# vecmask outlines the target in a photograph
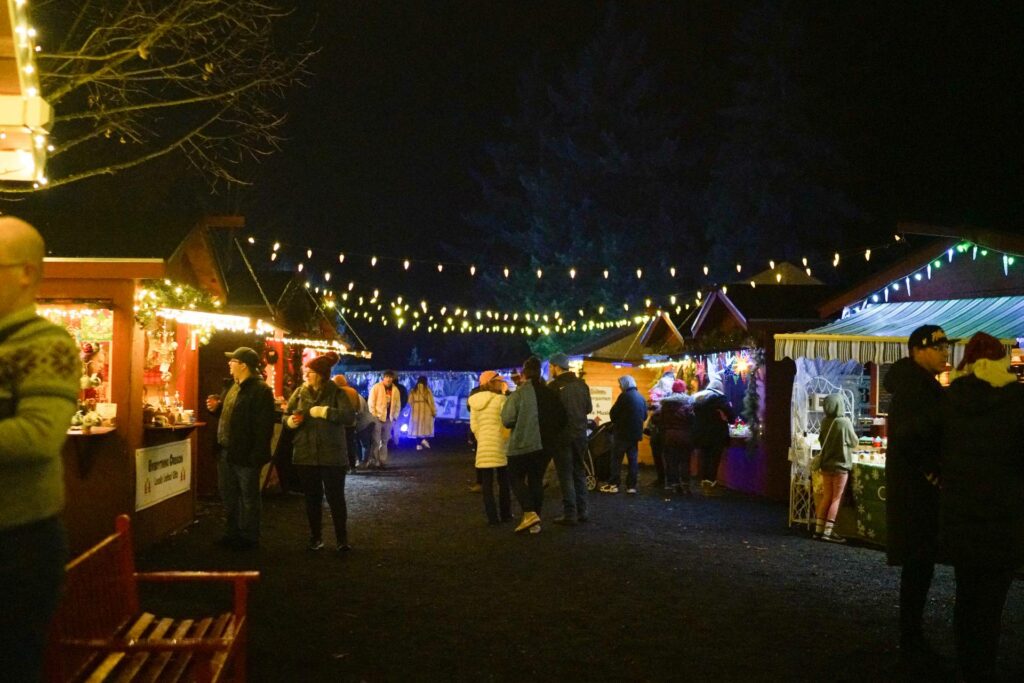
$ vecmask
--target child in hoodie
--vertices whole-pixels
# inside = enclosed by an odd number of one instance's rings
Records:
[[[476,454],[475,465],[482,490],[485,513],[489,524],[494,525],[511,520],[510,485],[507,463],[508,434],[501,421],[501,411],[507,399],[505,395],[507,387],[503,379],[495,371],[485,371],[479,379],[482,390],[472,394],[467,401],[470,411],[470,426],[476,441]],[[498,483],[498,505],[495,504],[493,489],[495,477]]]
[[[822,421],[820,434],[821,444],[820,467],[823,483],[823,492],[817,503],[815,537],[825,541],[842,543],[846,540],[833,530],[841,499],[853,465],[852,458],[852,449],[859,443],[852,421],[847,417],[840,415],[841,399],[840,394],[831,394],[824,399],[824,417]]]

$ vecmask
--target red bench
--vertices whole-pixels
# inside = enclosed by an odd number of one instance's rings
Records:
[[[259,572],[136,572],[129,517],[121,514],[116,521],[116,532],[68,564],[65,592],[52,625],[46,663],[46,673],[48,681],[145,681],[149,683],[170,683],[176,681],[220,681],[230,674],[235,681],[245,681],[245,643],[247,631],[247,599],[249,583],[258,580]],[[158,582],[228,582],[234,586],[234,610],[215,616],[192,619],[159,618],[140,609],[138,587],[139,581]]]

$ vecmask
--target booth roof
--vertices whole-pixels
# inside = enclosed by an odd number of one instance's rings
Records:
[[[805,357],[838,360],[855,360],[859,362],[891,363],[907,355],[907,339],[913,330],[924,324],[940,324],[951,339],[957,340],[954,346],[954,364],[959,361],[965,341],[976,332],[984,331],[1000,339],[1009,347],[1016,343],[1016,338],[1024,336],[1024,295],[986,298],[921,301],[871,305],[860,312],[821,327],[795,334],[776,334],[776,359]]]

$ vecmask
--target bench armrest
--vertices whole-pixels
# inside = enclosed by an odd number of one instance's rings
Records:
[[[136,581],[161,582],[192,581],[214,581],[231,582],[238,581],[253,582],[258,581],[260,575],[258,571],[222,572],[187,571],[159,571],[157,572],[138,572],[134,574]]]

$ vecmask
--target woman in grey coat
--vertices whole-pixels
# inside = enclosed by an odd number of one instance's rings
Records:
[[[288,402],[285,426],[295,431],[293,439],[293,463],[305,494],[307,515],[310,531],[309,550],[316,551],[324,547],[322,536],[322,502],[325,495],[329,504],[334,525],[338,551],[350,550],[347,535],[347,510],[344,492],[347,455],[344,427],[354,424],[354,412],[348,397],[328,378],[339,357],[330,353],[316,358],[308,364],[305,373],[306,382],[295,391]]]

